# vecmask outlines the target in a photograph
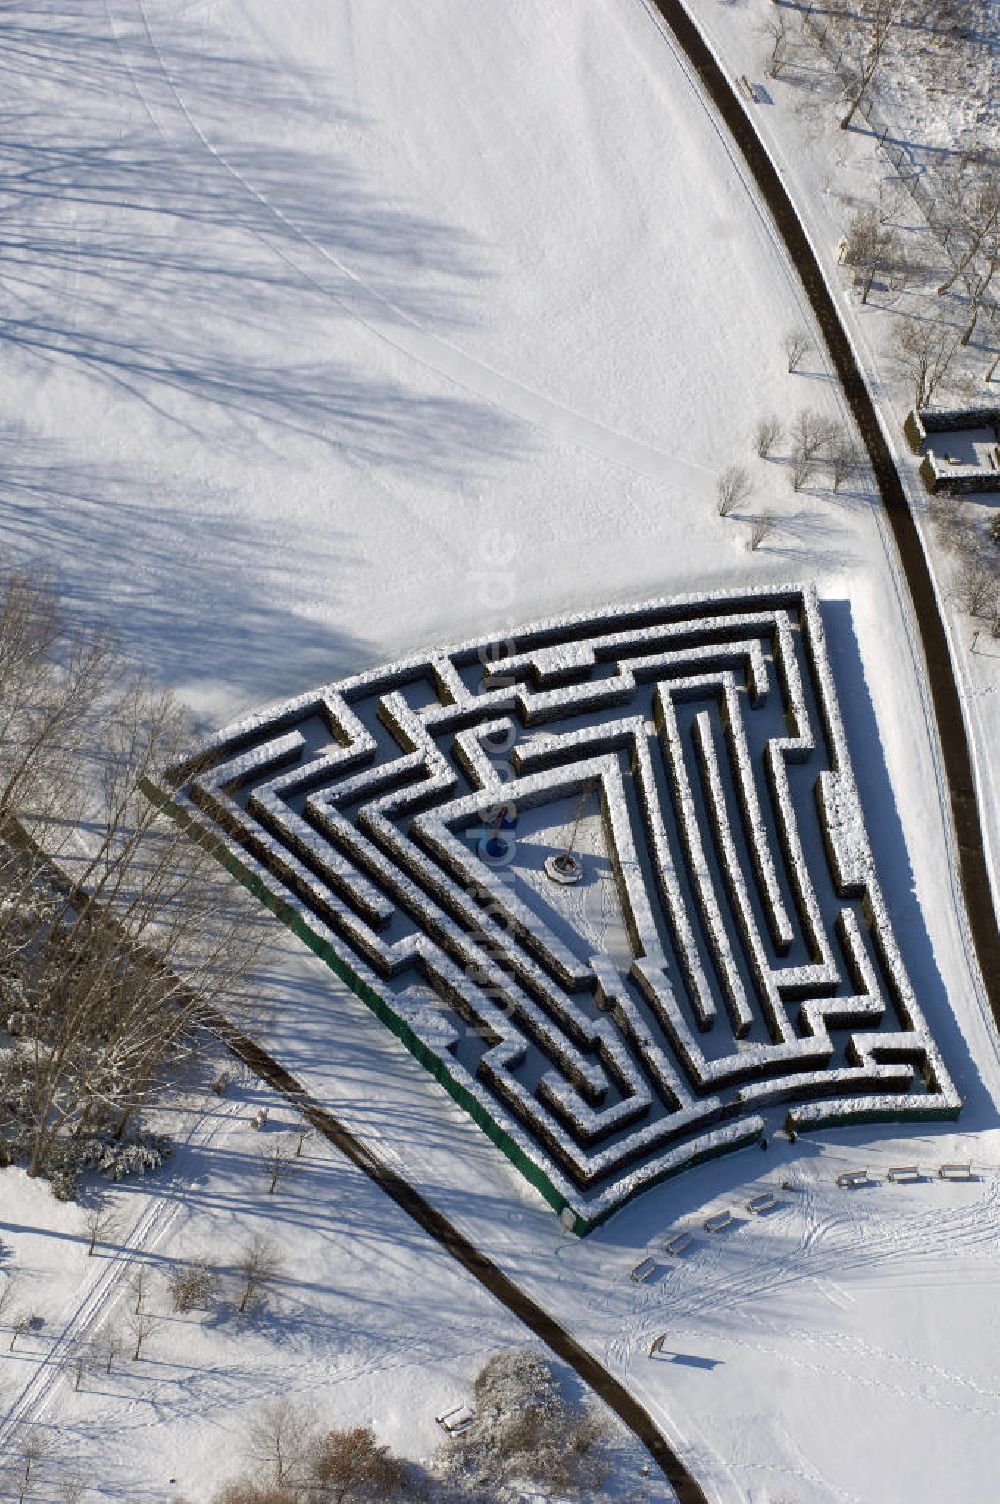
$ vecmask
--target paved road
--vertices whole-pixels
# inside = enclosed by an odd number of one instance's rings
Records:
[[[1000,1030],[1000,931],[993,901],[968,739],[944,624],[923,546],[875,406],[827,283],[791,199],[734,84],[723,71],[681,0],[648,0],[672,31],[750,170],[802,282],[869,455],[913,605],[913,617],[922,646],[949,791],[959,862],[959,874],[979,968],[996,1024]]]

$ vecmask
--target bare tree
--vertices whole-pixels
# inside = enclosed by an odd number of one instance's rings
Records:
[[[101,1204],[98,1204],[86,1210],[84,1217],[84,1226],[88,1241],[87,1255],[92,1257],[98,1242],[106,1242],[109,1236],[117,1227],[117,1215],[114,1209]]]
[[[282,1139],[277,1139],[262,1149],[259,1156],[262,1167],[269,1182],[268,1193],[273,1195],[279,1183],[288,1173],[292,1167],[294,1157],[290,1147]]]
[[[21,1313],[15,1318],[11,1328],[11,1338],[8,1347],[8,1351],[13,1351],[19,1337],[23,1336],[31,1328],[31,1315],[28,1313]]]
[[[776,444],[780,442],[783,436],[783,425],[780,418],[777,414],[772,414],[759,420],[755,428],[754,441],[757,455],[762,458],[768,458]]]
[[[238,1309],[243,1312],[258,1299],[263,1291],[279,1277],[282,1266],[280,1256],[272,1243],[258,1235],[248,1243],[239,1255],[235,1266],[245,1283]]]
[[[833,447],[841,435],[843,429],[837,421],[806,407],[797,412],[790,428],[792,469],[791,476],[793,489],[798,493],[815,471],[822,453]]]
[[[122,1353],[124,1344],[123,1336],[118,1326],[105,1329],[102,1339],[102,1343],[105,1359],[105,1373],[110,1374],[116,1360]]]
[[[997,179],[995,166],[991,163],[984,180],[980,164],[976,164],[976,175],[972,177],[960,160],[953,169],[939,169],[939,181],[943,182],[955,224],[949,238],[949,246],[954,244],[958,251],[949,274],[937,289],[938,296],[944,295],[972,266],[982,251],[993,252],[1000,232],[1000,183]]]
[[[65,1365],[72,1378],[74,1391],[79,1391],[88,1372],[94,1367],[100,1356],[94,1342],[87,1338],[82,1338],[72,1346]]]
[[[971,519],[960,498],[952,496],[946,492],[935,492],[928,498],[928,512],[943,547],[963,559],[971,558],[978,553],[978,537]]]
[[[748,544],[749,550],[756,551],[773,531],[775,527],[775,518],[773,514],[766,512],[755,519],[752,524]]]
[[[295,1152],[295,1157],[300,1158],[305,1144],[313,1135],[313,1129],[307,1124],[298,1129]]]
[[[855,286],[860,285],[862,290],[861,303],[867,303],[876,277],[881,271],[891,276],[900,257],[897,239],[894,230],[881,226],[877,210],[870,207],[856,211],[848,227],[845,261],[855,269]]]
[[[898,319],[895,324],[890,353],[891,364],[898,375],[911,383],[914,407],[918,409],[926,407],[949,374],[958,346],[958,337],[954,329],[934,317],[926,316],[913,319]]]
[[[20,1454],[16,1484],[18,1504],[23,1504],[38,1483],[42,1463],[51,1450],[51,1443],[47,1435],[36,1427],[32,1427],[24,1434],[19,1447]]]
[[[981,262],[967,284],[969,300],[969,312],[968,321],[960,337],[960,343],[966,347],[971,340],[986,299],[990,292],[1000,264],[1000,234],[995,234],[991,243],[983,254]]]
[[[269,1481],[279,1489],[298,1481],[304,1474],[307,1454],[316,1441],[316,1424],[312,1411],[295,1403],[286,1396],[267,1403],[251,1422],[248,1432],[248,1453],[253,1462],[266,1473]]]
[[[815,472],[816,466],[815,460],[805,453],[802,449],[797,447],[792,451],[790,477],[793,490],[797,493],[806,485]]]
[[[962,562],[956,583],[956,594],[963,611],[970,616],[985,618],[994,615],[1000,593],[1000,574],[991,562],[973,555]]]
[[[160,812],[146,795],[160,773],[189,749],[185,720],[173,700],[124,672],[105,636],[76,631],[65,622],[50,583],[38,574],[8,570],[0,575],[0,875],[6,902],[0,914],[0,978],[23,1000],[14,1047],[0,1052],[8,1106],[16,1104],[12,1133],[31,1175],[62,1172],[75,1146],[97,1130],[120,1136],[159,1078],[191,1048],[205,1009],[231,1006],[261,934],[248,905],[214,859]]]
[[[841,436],[843,426],[835,419],[809,408],[798,410],[793,420],[790,431],[793,447],[803,453],[811,460],[815,460]]]
[[[129,1313],[127,1320],[127,1327],[133,1344],[132,1361],[138,1361],[143,1344],[158,1329],[161,1324],[160,1318],[144,1308],[138,1307]]]
[[[796,372],[804,356],[811,348],[811,340],[808,334],[799,328],[787,333],[784,339],[784,347],[787,358],[787,367],[789,372]]]
[[[149,1284],[150,1273],[149,1268],[144,1264],[140,1263],[135,1265],[129,1275],[128,1284],[130,1294],[134,1299],[133,1313],[138,1315],[144,1306]]]
[[[841,129],[849,129],[855,115],[869,95],[883,61],[886,45],[899,16],[902,0],[861,0],[858,10],[858,21],[860,25],[859,50],[848,95],[848,108],[840,123]]]
[[[767,73],[774,79],[780,78],[784,72],[789,59],[790,45],[790,36],[784,11],[779,11],[769,18],[761,29],[769,44],[769,54],[767,64]]]
[[[845,481],[857,472],[862,462],[863,456],[862,450],[854,438],[848,432],[841,432],[829,446],[828,457],[834,492],[838,492]]]
[[[749,474],[745,467],[737,465],[730,465],[720,473],[717,479],[717,509],[719,516],[726,517],[743,501],[751,494],[752,486]]]

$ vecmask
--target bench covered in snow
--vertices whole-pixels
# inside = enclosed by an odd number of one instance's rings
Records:
[[[731,1211],[727,1209],[711,1215],[705,1220],[703,1225],[706,1231],[713,1233],[720,1232],[732,1225],[735,1219]]]
[[[456,1435],[468,1428],[473,1422],[475,1418],[475,1411],[465,1404],[460,1404],[452,1409],[435,1416],[436,1423],[440,1426],[450,1435]]]
[[[664,1245],[664,1250],[670,1257],[677,1257],[690,1246],[692,1239],[691,1232],[682,1229],[669,1238]]]

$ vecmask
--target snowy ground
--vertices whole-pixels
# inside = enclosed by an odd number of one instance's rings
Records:
[[[757,492],[743,514],[770,507],[782,520],[767,546],[747,553],[745,522],[714,515],[714,475],[723,464],[751,461],[749,433],[763,411],[839,405],[819,355],[790,377],[780,340],[809,319],[804,300],[726,142],[641,1],[439,1],[419,7],[300,0],[293,11],[237,0],[37,0],[20,8],[8,97],[20,134],[5,142],[6,356],[0,379],[7,424],[2,546],[51,563],[79,609],[116,621],[129,651],[183,693],[206,724],[408,650],[574,607],[726,584],[817,578],[853,756],[896,929],[924,1009],[968,1103],[959,1126],[902,1141],[889,1130],[838,1134],[737,1156],[657,1189],[584,1243],[568,1241],[514,1171],[321,966],[279,931],[259,984],[259,1032],[274,1051],[637,1389],[717,1499],[930,1503],[988,1498],[997,1459],[989,1286],[997,1281],[997,1045],[968,969],[918,654],[887,538],[867,491],[791,493],[784,463],[752,461]],[[229,1322],[205,1340],[181,1401],[129,1393],[128,1425],[142,1426],[142,1480],[126,1435],[97,1441],[98,1412],[62,1384],[42,1411],[93,1461],[105,1498],[154,1498],[177,1458],[206,1456],[262,1393],[261,1372],[296,1373],[343,1417],[384,1415],[388,1439],[426,1453],[432,1433],[424,1412],[411,1430],[398,1401],[410,1373],[429,1374],[427,1414],[468,1381],[480,1353],[519,1334],[362,1184],[332,1158],[288,1191],[290,1215],[308,1203],[298,1295],[289,1295],[288,1369],[278,1369],[267,1330],[236,1339]],[[161,1246],[214,1243],[217,1217],[262,1216],[259,1180],[249,1210],[244,1130],[223,1120],[213,1146],[180,1158],[162,1203],[186,1202]],[[789,1173],[799,1185],[773,1217],[699,1243],[684,1263],[637,1292],[627,1274],[652,1237]],[[842,1166],[973,1157],[979,1181],[845,1193],[831,1185]],[[703,4],[740,73],[759,50],[747,12]],[[824,175],[788,111],[785,165],[807,189]],[[30,1225],[45,1212],[7,1172],[0,1221]],[[38,1271],[58,1266],[64,1240],[32,1237],[23,1258]],[[403,1314],[370,1304],[386,1281],[417,1292]],[[980,655],[970,666],[981,714],[1000,700]],[[50,1321],[89,1269],[77,1244]],[[663,1329],[675,1362],[646,1359],[649,1335]],[[325,1223],[316,1206],[343,1209],[350,1185],[350,1224]],[[314,1288],[335,1243],[335,1291]],[[338,1334],[320,1347],[303,1305]],[[354,1254],[375,1245],[372,1276]]]
[[[207,1500],[214,1488],[248,1466],[248,1428],[266,1404],[284,1396],[328,1426],[372,1425],[395,1452],[428,1465],[445,1439],[433,1416],[469,1401],[473,1377],[490,1353],[526,1343],[525,1330],[342,1157],[313,1135],[271,1195],[259,1154],[280,1142],[295,1150],[299,1121],[270,1089],[229,1060],[234,1079],[221,1099],[206,1088],[225,1056],[210,1063],[180,1100],[150,1118],[179,1145],[169,1167],[150,1185],[123,1183],[108,1196],[117,1221],[89,1258],[83,1211],[54,1201],[46,1185],[12,1169],[3,1179],[1,1268],[17,1275],[16,1311],[43,1316],[44,1328],[18,1337],[12,1354],[3,1340],[0,1394],[13,1413],[0,1421],[0,1460],[15,1459],[27,1425],[34,1425],[51,1441],[38,1498],[56,1500],[65,1479],[83,1477],[106,1501]],[[608,1495],[668,1504],[674,1493],[648,1466],[645,1453],[615,1422]],[[233,1266],[250,1238],[264,1236],[280,1255],[281,1271],[264,1304],[240,1315],[241,1280]],[[218,1289],[207,1310],[177,1314],[166,1283],[178,1268],[201,1258],[219,1269]],[[136,1363],[129,1348],[137,1272],[144,1277],[143,1307],[158,1320]],[[7,1499],[16,1461],[0,1467],[0,1499]],[[258,1135],[250,1120],[264,1106],[268,1125]],[[107,1372],[109,1343],[122,1346]],[[87,1366],[76,1388],[76,1363],[82,1355]]]

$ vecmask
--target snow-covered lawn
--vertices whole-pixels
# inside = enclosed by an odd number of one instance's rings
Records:
[[[421,6],[306,0],[279,9],[263,0],[38,0],[19,8],[4,186],[6,357],[0,375],[7,444],[0,544],[53,565],[77,609],[115,622],[129,652],[190,701],[205,726],[402,653],[577,607],[721,586],[816,578],[853,760],[895,929],[925,1013],[967,1104],[957,1130],[854,1130],[744,1153],[660,1187],[583,1243],[571,1241],[495,1150],[323,967],[277,926],[258,980],[255,1027],[273,1052],[633,1385],[718,1499],[932,1502],[990,1496],[997,1401],[987,1304],[997,1276],[997,1046],[968,970],[918,652],[887,536],[865,486],[791,493],[783,460],[757,461],[749,437],[764,412],[842,408],[820,354],[789,375],[781,338],[809,320],[805,301],[729,145],[641,0],[434,0]],[[228,1471],[239,1421],[274,1384],[299,1384],[339,1419],[374,1417],[394,1445],[427,1455],[438,1406],[461,1397],[482,1353],[520,1338],[514,1326],[340,1161],[311,1152],[307,1168],[281,1192],[293,1292],[280,1297],[288,1344],[269,1325],[163,1328],[150,1343],[149,1369],[126,1392],[47,1391],[40,1419],[68,1435],[105,1498],[150,1497],[171,1478],[201,1498],[187,1465]],[[270,1210],[246,1128],[220,1108],[212,1143],[180,1152],[154,1206],[181,1207],[156,1251],[223,1249]],[[52,1231],[15,1235],[54,1332],[93,1274],[63,1209],[5,1171],[0,1220]],[[779,1211],[715,1238],[700,1231],[692,1254],[639,1290],[627,1276],[652,1239],[790,1175]],[[979,1181],[842,1192],[832,1182],[845,1165],[973,1158]],[[751,466],[757,491],[738,520],[714,513],[715,473],[735,459]],[[704,2],[740,73],[759,49],[747,13]],[[797,121],[784,164],[807,189],[823,176]],[[25,1338],[24,1360],[2,1354],[15,1399],[46,1344]],[[769,507],[780,519],[772,539],[750,554],[745,515]],[[674,1362],[647,1359],[649,1339],[663,1329]],[[984,676],[980,707],[1000,703]]]
[[[284,1397],[329,1428],[369,1424],[398,1454],[429,1465],[446,1438],[434,1416],[469,1402],[473,1378],[491,1352],[525,1344],[530,1335],[358,1171],[321,1139],[310,1135],[296,1158],[300,1121],[274,1092],[229,1060],[233,1080],[219,1099],[206,1090],[211,1072],[151,1118],[178,1143],[170,1165],[149,1184],[126,1182],[112,1189],[106,1202],[116,1219],[89,1258],[84,1211],[54,1200],[45,1182],[30,1180],[19,1170],[5,1171],[0,1209],[1,1269],[17,1278],[13,1312],[41,1316],[44,1326],[2,1343],[0,1397],[12,1412],[0,1421],[0,1497],[8,1499],[26,1436],[34,1426],[48,1444],[38,1498],[55,1501],[66,1480],[82,1477],[102,1500],[186,1499],[201,1504],[219,1484],[252,1465],[249,1429],[268,1404]],[[666,1504],[674,1495],[655,1471],[644,1482],[645,1452],[615,1424],[609,1495],[617,1497],[642,1486],[642,1498]],[[260,1303],[239,1313],[243,1281],[235,1266],[253,1238],[264,1238],[279,1257],[279,1272]],[[201,1260],[216,1266],[219,1281],[206,1308],[179,1315],[174,1309],[168,1282],[184,1265]],[[156,1322],[134,1362],[135,1278],[142,1273],[142,1307]],[[273,1194],[260,1156],[281,1142],[292,1157]],[[266,1128],[255,1133],[250,1121],[262,1106],[268,1113]]]

